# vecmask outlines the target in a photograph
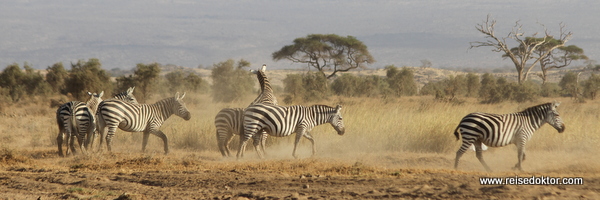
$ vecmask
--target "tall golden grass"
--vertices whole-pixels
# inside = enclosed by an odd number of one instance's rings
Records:
[[[457,104],[435,101],[430,95],[420,97],[405,97],[394,99],[360,98],[332,97],[318,104],[334,105],[339,104],[343,105],[343,115],[347,133],[339,137],[328,124],[316,127],[311,133],[315,138],[318,154],[323,155],[335,155],[363,153],[374,153],[386,151],[399,152],[434,153],[454,155],[460,144],[452,133],[462,118],[470,112],[484,112],[501,114],[516,112],[541,103],[552,101],[556,99],[544,99],[538,102],[520,104],[509,102],[498,104],[479,104],[476,99],[467,99],[465,103]],[[600,142],[600,102],[590,100],[586,103],[576,103],[570,98],[557,99],[562,102],[558,110],[566,125],[566,131],[560,134],[549,125],[544,126],[534,134],[533,138],[526,146],[527,150],[575,151],[598,152],[597,146]],[[0,122],[0,136],[3,148],[12,149],[30,149],[56,147],[57,127],[55,117],[56,108],[48,106],[49,102],[35,104],[31,103],[17,106],[3,107]],[[214,117],[219,110],[226,107],[246,107],[251,100],[232,103],[214,103],[208,95],[187,94],[184,100],[192,115],[191,120],[187,121],[175,116],[168,119],[161,129],[168,137],[170,148],[186,151],[202,151],[218,153],[215,136]],[[119,130],[114,138],[113,151],[124,152],[140,152],[142,134],[124,132]],[[293,136],[283,138],[270,138],[266,152],[273,156],[280,155],[290,157],[293,144]],[[148,151],[162,152],[162,143],[159,138],[151,136]],[[310,155],[310,143],[303,139],[299,148],[300,155],[306,157]],[[235,153],[236,149],[236,136],[230,145]],[[152,102],[166,97],[156,97]]]

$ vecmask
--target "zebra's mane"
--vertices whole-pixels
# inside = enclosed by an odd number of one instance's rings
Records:
[[[330,113],[332,113],[336,111],[336,109],[337,108],[333,107],[327,105],[317,104],[316,105],[312,105],[308,108],[311,108],[313,110],[319,110],[326,111]]]
[[[534,106],[527,108],[520,112],[521,113],[528,113],[535,112],[541,110],[546,110],[550,108],[552,104],[553,103],[545,103],[543,104],[542,104]]]

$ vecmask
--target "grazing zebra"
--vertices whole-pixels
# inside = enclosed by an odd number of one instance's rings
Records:
[[[61,157],[65,157],[62,150],[62,145],[65,135],[67,140],[66,143],[75,154],[74,139],[76,135],[79,139],[86,138],[84,143],[86,150],[93,141],[94,130],[97,130],[95,118],[95,114],[99,104],[102,100],[103,92],[98,94],[87,92],[91,97],[86,103],[74,101],[63,104],[57,111],[57,123],[59,127],[59,133],[57,137],[58,150]],[[133,95],[133,91],[135,87],[131,87],[127,91],[117,94],[113,98],[131,102],[137,104],[137,101]],[[69,148],[67,148],[66,154],[69,155]],[[93,128],[87,129],[92,124]],[[70,116],[76,116],[74,118]],[[78,135],[74,134],[78,132]]]
[[[231,154],[229,148],[229,144],[234,135],[239,135],[243,130],[243,120],[244,108],[224,108],[215,116],[215,121],[217,144],[223,157],[229,157]],[[250,71],[256,75],[261,87],[261,93],[257,97],[250,105],[258,103],[277,105],[278,103],[268,79],[265,73],[266,69],[266,65],[263,65],[260,70],[252,70]],[[268,135],[263,131],[261,139],[261,147],[263,151]]]
[[[87,92],[90,97],[90,99],[85,103],[77,101],[71,101],[64,104],[59,107],[56,112],[56,116],[59,132],[57,139],[58,150],[59,156],[64,157],[63,150],[62,152],[63,140],[66,138],[67,149],[65,154],[69,155],[69,148],[74,155],[76,151],[74,144],[75,137],[77,138],[80,148],[84,154],[86,152],[85,148],[87,143],[85,136],[91,132],[95,131],[95,126],[94,113],[100,101],[102,101],[103,91],[99,94]]]
[[[249,139],[253,138],[254,142],[254,146],[260,158],[263,158],[263,154],[258,147],[260,138],[256,138],[258,132],[264,129],[269,134],[273,136],[282,137],[296,133],[294,148],[292,155],[296,158],[296,149],[301,137],[307,138],[312,144],[312,156],[316,153],[315,144],[310,132],[315,126],[326,123],[330,123],[339,135],[343,135],[345,131],[341,111],[342,106],[337,104],[336,108],[324,105],[315,105],[308,107],[298,105],[294,106],[283,106],[264,104],[256,104],[248,107],[245,112],[244,117],[244,134],[240,134],[240,144],[237,155],[237,159],[243,157],[245,148]]]
[[[108,151],[111,151],[111,143],[117,127],[126,132],[143,132],[143,136],[142,151],[145,151],[149,135],[150,134],[156,135],[162,139],[164,143],[164,150],[167,155],[169,151],[167,137],[163,132],[159,130],[161,126],[170,116],[174,114],[186,120],[190,120],[191,116],[183,101],[185,93],[179,97],[179,93],[176,93],[175,97],[167,98],[159,101],[154,104],[135,104],[119,100],[106,100],[100,103],[98,110],[98,121],[100,129],[100,133],[106,133],[106,139]],[[103,144],[101,139],[100,145]]]
[[[532,136],[534,132],[547,122],[561,134],[566,128],[556,108],[561,104],[557,102],[552,103],[546,103],[528,108],[520,112],[502,115],[483,113],[473,113],[469,114],[463,118],[454,133],[457,139],[462,136],[462,145],[456,154],[455,162],[454,166],[456,170],[460,157],[473,143],[476,149],[476,156],[487,171],[491,171],[483,159],[482,154],[482,144],[492,147],[500,147],[515,143],[518,149],[518,162],[514,167],[522,172],[521,164],[525,157],[525,144]]]

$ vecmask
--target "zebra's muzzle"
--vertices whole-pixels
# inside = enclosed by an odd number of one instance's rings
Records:
[[[563,133],[566,127],[564,124],[563,125],[557,128],[556,128],[559,133]]]
[[[187,121],[191,119],[191,115],[189,112],[187,113],[183,116],[182,117],[183,119]]]
[[[344,135],[345,133],[345,128],[340,128],[342,129],[336,129],[339,136],[340,135]]]

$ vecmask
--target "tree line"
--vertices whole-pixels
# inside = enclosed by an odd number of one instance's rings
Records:
[[[588,79],[581,79],[578,73],[567,72],[558,83],[549,82],[541,83],[526,81],[520,83],[488,73],[481,75],[470,73],[447,77],[439,81],[431,81],[419,87],[415,79],[414,71],[408,67],[398,67],[391,65],[385,67],[386,76],[371,75],[365,76],[342,73],[330,79],[318,72],[308,72],[286,75],[282,86],[273,86],[287,104],[294,104],[318,101],[335,96],[385,98],[409,96],[431,96],[440,101],[460,102],[467,98],[477,98],[482,103],[498,103],[506,101],[522,102],[535,100],[541,97],[551,97],[568,96],[580,101],[596,98],[600,90],[600,75],[592,74]],[[71,63],[71,69],[67,70],[61,62],[47,67],[45,75],[39,71],[34,70],[29,64],[25,63],[22,70],[18,63],[7,66],[0,74],[0,100],[4,102],[18,102],[29,98],[59,95],[69,96],[73,100],[85,101],[87,97],[86,91],[95,92],[102,91],[116,93],[124,91],[130,87],[136,86],[135,94],[142,104],[153,95],[158,94],[169,95],[172,91],[193,92],[211,94],[214,102],[230,102],[241,100],[255,92],[256,79],[247,69],[251,64],[244,60],[235,61],[231,59],[213,65],[211,71],[212,85],[192,71],[177,70],[161,75],[161,64],[156,63],[144,64],[137,64],[132,74],[111,77],[110,73],[103,69],[99,60],[92,58],[88,60],[81,60],[76,63]]]

